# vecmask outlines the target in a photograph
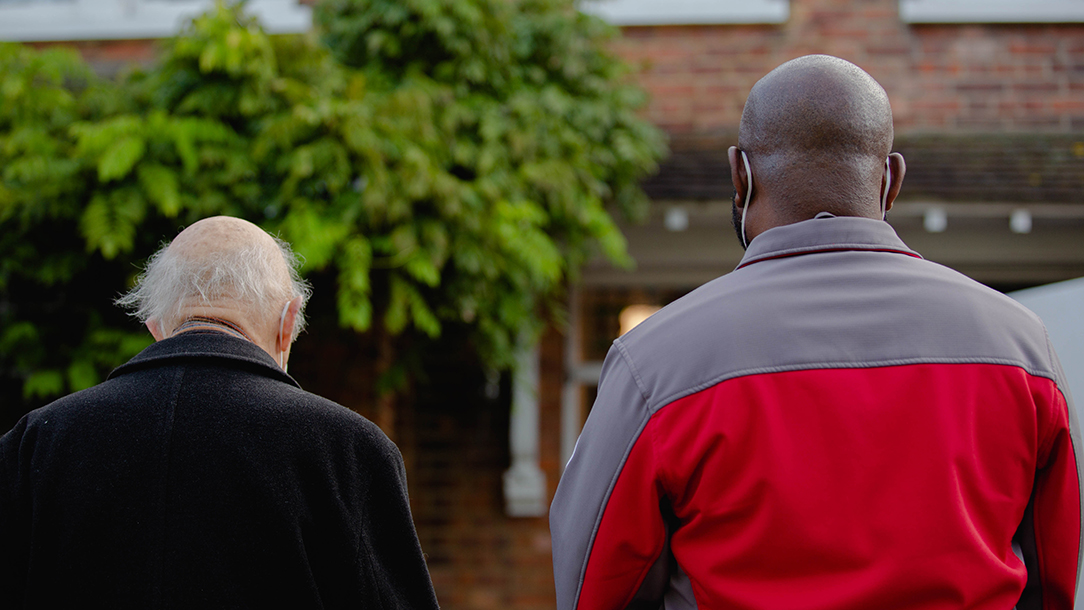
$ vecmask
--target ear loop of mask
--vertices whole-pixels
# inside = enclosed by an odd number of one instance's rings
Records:
[[[891,184],[892,175],[890,165],[889,159],[886,157],[886,167],[885,184],[882,195],[881,209],[882,211],[882,220],[887,220],[887,200]]]
[[[282,336],[285,329],[285,317],[292,301],[287,301],[280,317],[280,326],[279,335]],[[279,360],[280,367],[285,372],[287,371],[288,363],[286,363],[284,359],[286,351],[284,350],[280,351]]]
[[[748,248],[748,243],[746,236],[745,225],[751,199],[753,187],[753,180],[750,165],[745,151],[740,151],[746,172],[747,178],[747,188],[742,216],[741,227],[741,234],[743,247]]]

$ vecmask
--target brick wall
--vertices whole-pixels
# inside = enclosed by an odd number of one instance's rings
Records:
[[[548,518],[512,518],[505,516],[501,474],[509,467],[509,388],[506,381],[497,400],[484,398],[484,375],[459,353],[436,355],[428,387],[419,391],[413,406],[411,439],[401,438],[400,448],[414,456],[409,478],[415,521],[441,606],[446,610],[471,609],[482,610],[514,608],[521,610],[549,610],[555,605]],[[559,475],[559,405],[562,376],[562,339],[552,330],[542,339],[541,385],[540,464],[546,474],[551,498]]]
[[[747,91],[762,76],[783,61],[809,53],[826,53],[846,58],[867,70],[885,86],[894,108],[897,131],[1067,131],[1084,129],[1084,24],[1044,25],[908,25],[899,20],[896,0],[791,0],[791,17],[786,24],[767,26],[628,27],[617,47],[621,54],[640,68],[636,77],[652,97],[646,116],[676,136],[736,130]]]
[[[1084,131],[1084,24],[1016,25],[907,25],[899,19],[896,0],[791,0],[791,18],[780,25],[750,25],[626,27],[615,49],[638,68],[636,78],[652,97],[646,116],[675,136],[736,130],[747,91],[764,74],[786,60],[809,53],[827,53],[851,60],[871,73],[888,91],[895,113],[897,131]],[[111,73],[130,63],[152,62],[157,48],[153,41],[102,41],[77,44],[82,53],[104,72]]]
[[[147,67],[157,60],[161,45],[159,40],[142,39],[138,40],[109,40],[93,41],[34,43],[30,45],[39,48],[44,48],[60,46],[74,48],[90,64],[97,73],[106,76],[112,76],[136,66]]]

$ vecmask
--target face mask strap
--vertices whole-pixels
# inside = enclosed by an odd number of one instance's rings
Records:
[[[285,330],[285,317],[291,304],[291,301],[287,301],[280,316],[280,323],[279,336],[282,336]],[[280,367],[286,373],[288,364],[285,362],[284,358],[286,351],[280,351],[279,360]]]
[[[753,181],[750,164],[746,154],[742,149],[741,154],[747,177],[747,188],[741,222],[741,236],[744,249],[748,247],[748,242],[746,236],[745,224],[748,213],[753,187]]]
[[[891,174],[890,162],[888,158],[886,158],[885,167],[886,174],[885,179],[885,184],[882,195],[881,209],[882,211],[882,220],[887,220],[887,199],[891,186],[892,172]]]

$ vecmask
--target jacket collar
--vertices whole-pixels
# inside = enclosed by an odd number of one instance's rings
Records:
[[[109,379],[139,370],[160,366],[175,364],[182,359],[216,359],[224,366],[234,368],[244,368],[262,375],[300,387],[296,381],[282,370],[272,358],[262,349],[249,341],[220,332],[211,330],[191,330],[157,342],[146,348],[125,364],[114,369],[109,375]]]
[[[837,217],[823,211],[812,219],[769,229],[751,241],[745,254],[737,268],[741,268],[765,260],[822,252],[859,250],[898,253],[922,259],[918,253],[906,246],[887,222],[880,220],[856,217]]]

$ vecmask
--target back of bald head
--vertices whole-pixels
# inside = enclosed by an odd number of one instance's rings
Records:
[[[272,328],[286,302],[301,295],[306,301],[312,290],[298,277],[298,261],[289,246],[248,221],[231,217],[219,216],[200,220],[184,230],[168,245],[153,255],[134,289],[118,300],[118,304],[135,309],[134,314],[143,320],[157,319],[168,331],[194,312],[211,308],[225,313],[234,323],[243,321]],[[304,317],[300,316],[294,335],[301,330]]]
[[[865,207],[876,206],[886,158],[891,151],[893,136],[892,115],[887,93],[870,75],[857,66],[840,58],[824,55],[810,55],[786,62],[758,81],[751,91],[743,112],[739,134],[739,147],[748,154],[756,180],[754,188],[769,193],[773,202],[785,208],[782,212],[805,213],[801,208],[811,206],[840,215],[862,215]]]

